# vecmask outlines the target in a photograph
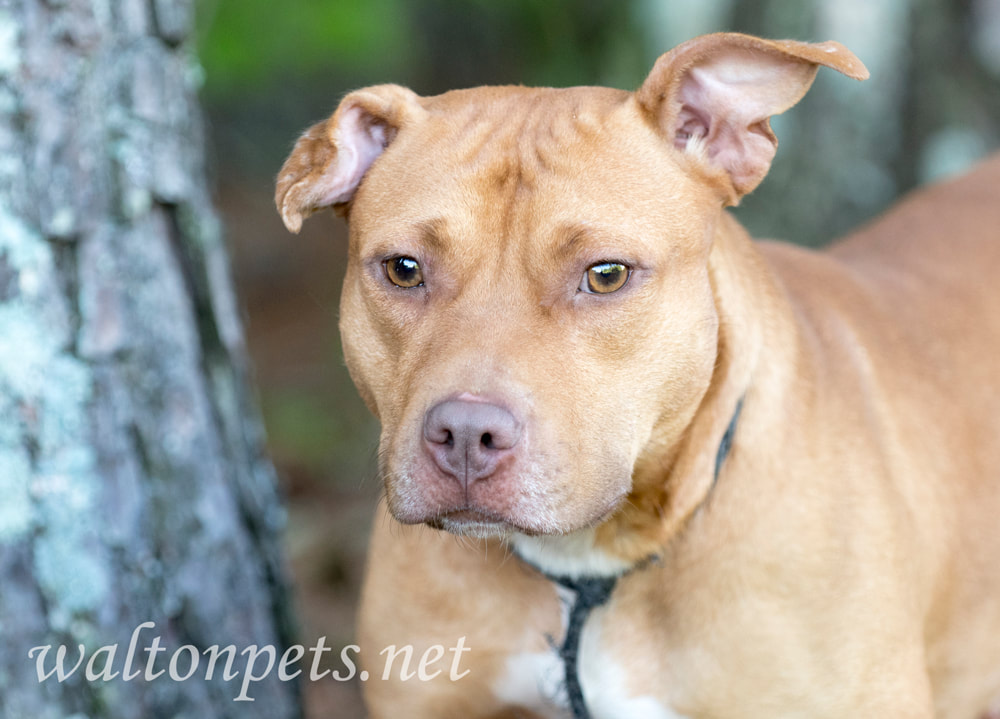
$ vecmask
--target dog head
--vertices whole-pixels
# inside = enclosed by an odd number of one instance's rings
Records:
[[[697,448],[668,493],[695,496],[710,483],[711,462],[740,391],[720,386],[720,317],[710,258],[722,210],[756,187],[766,173],[777,146],[768,119],[799,101],[822,64],[861,79],[866,73],[858,59],[836,43],[772,42],[730,33],[700,37],[662,56],[637,93],[598,88],[484,87],[426,98],[390,84],[349,93],[330,119],[311,128],[298,142],[278,177],[276,203],[289,230],[298,231],[304,216],[329,206],[349,217],[350,250],[341,308],[341,328],[348,368],[367,404],[382,423],[380,466],[391,512],[397,519],[471,534],[567,535],[597,526],[624,507],[645,505],[636,474],[656,473],[657,503],[663,503],[662,489],[686,446]]]

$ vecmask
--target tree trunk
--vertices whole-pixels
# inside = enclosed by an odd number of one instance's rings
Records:
[[[278,541],[284,518],[247,377],[246,355],[219,224],[206,189],[201,121],[196,101],[199,68],[191,50],[191,0],[0,0],[0,714],[4,719],[186,717],[202,719],[299,717],[296,684],[266,670],[268,646],[279,659],[290,634],[284,573]],[[230,682],[223,679],[225,653],[208,680],[208,648],[236,647]],[[66,646],[66,671],[85,656],[74,674],[40,680],[39,671],[53,669],[58,647]],[[136,640],[131,674],[151,672],[150,678],[123,676],[131,637],[147,621]],[[247,683],[245,669],[253,646],[259,652],[253,674],[267,677]],[[150,654],[156,636],[165,651]]]

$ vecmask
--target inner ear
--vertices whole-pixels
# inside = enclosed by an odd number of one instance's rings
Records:
[[[384,151],[396,134],[397,128],[389,126],[385,119],[369,114],[361,105],[346,108],[334,133],[334,144],[342,158],[336,163],[331,163],[327,173],[317,180],[316,190],[321,205],[326,206],[347,202],[351,199],[363,177],[378,156]]]
[[[767,173],[776,150],[777,140],[770,127],[769,117],[783,112],[798,102],[809,88],[820,65],[832,67],[858,80],[868,76],[864,66],[846,49],[835,43],[808,44],[789,41],[770,41],[739,34],[723,33],[694,39],[661,56],[636,95],[637,101],[676,148],[694,156],[706,173],[718,178],[727,204],[736,204],[741,196],[753,190]]]
[[[354,92],[345,97],[335,113],[327,120],[312,127],[299,139],[279,173],[276,188],[275,201],[286,227],[293,232],[298,232],[304,219],[317,210],[350,202],[368,170],[405,125],[418,120],[425,113],[413,91],[394,85],[381,85]]]
[[[689,142],[693,140],[696,141],[707,136],[710,128],[710,119],[705,113],[701,112],[689,105],[683,105],[678,115],[674,137],[674,144],[677,149],[683,150],[687,149]]]

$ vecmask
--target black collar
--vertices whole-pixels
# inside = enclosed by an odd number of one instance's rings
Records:
[[[734,413],[720,442],[716,457],[712,487],[716,485],[722,467],[731,450],[738,420],[743,406],[744,399],[742,396],[735,407]]]
[[[546,578],[573,592],[574,597],[563,642],[556,648],[564,666],[565,686],[573,719],[592,719],[584,698],[578,672],[578,657],[581,634],[591,610],[607,603],[621,577],[643,568],[659,559],[654,556],[645,559],[618,575],[603,577],[572,577],[552,575],[536,567]],[[743,406],[743,397],[737,404],[732,418],[720,442],[716,457],[712,487],[716,485],[722,467],[731,450],[738,420]]]

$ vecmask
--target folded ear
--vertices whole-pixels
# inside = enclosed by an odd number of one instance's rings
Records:
[[[297,142],[277,177],[275,201],[286,227],[297,234],[304,219],[318,210],[350,201],[363,177],[373,163],[395,137],[400,128],[419,119],[425,113],[417,95],[408,89],[395,85],[381,85],[358,90],[347,95],[330,118],[311,127]]]
[[[733,204],[756,187],[767,173],[776,150],[777,140],[770,127],[769,118],[790,108],[802,98],[811,85],[820,64],[859,80],[867,79],[869,73],[859,59],[840,44],[833,42],[813,44],[791,41],[771,41],[734,33],[720,33],[696,38],[677,47],[660,57],[635,97],[657,126],[678,149],[690,152],[710,174],[718,176],[728,203]]]

